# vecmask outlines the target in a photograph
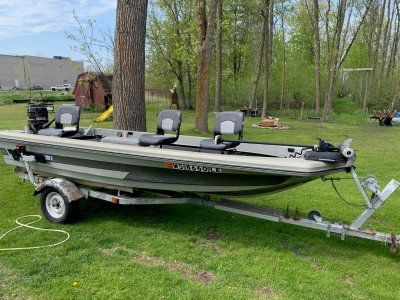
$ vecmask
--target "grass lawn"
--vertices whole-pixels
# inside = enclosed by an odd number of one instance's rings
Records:
[[[42,100],[58,100],[62,101],[62,100],[66,101],[68,99],[74,98],[72,91],[64,92],[66,91],[61,92],[45,91],[28,91],[24,90],[8,91],[0,90],[0,105],[5,104],[11,104],[14,99],[19,100],[23,100],[30,99],[35,101]]]
[[[0,299],[193,299],[242,299],[265,298],[288,299],[399,299],[400,257],[391,255],[387,246],[376,242],[349,237],[344,242],[335,236],[328,239],[323,232],[239,216],[202,207],[186,205],[173,205],[142,207],[123,207],[96,200],[88,200],[81,203],[81,216],[79,222],[68,225],[59,225],[43,220],[35,224],[44,228],[67,230],[72,236],[66,244],[53,248],[26,251],[0,252]],[[357,152],[357,170],[360,177],[375,173],[382,187],[392,178],[400,179],[400,127],[386,128],[364,119],[354,126],[338,117],[336,122],[325,123],[289,120],[282,117],[280,123],[290,126],[290,130],[275,130],[252,128],[257,119],[245,118],[244,139],[282,142],[316,144],[316,137],[323,137],[335,145],[350,137]],[[250,202],[285,209],[288,204],[293,208],[298,207],[303,217],[312,209],[319,210],[324,218],[348,223],[359,214],[360,208],[348,206],[338,198],[329,183],[317,180],[294,189],[272,195],[245,199]],[[40,214],[39,197],[32,197],[33,187],[29,182],[22,183],[12,171],[12,167],[0,161],[0,234],[15,226],[14,219],[29,214]],[[366,225],[379,231],[400,233],[400,191],[396,191],[392,197]],[[22,229],[16,231],[0,242],[0,248],[39,245],[60,240],[64,236]],[[26,120],[26,105],[1,105],[0,110],[0,129],[24,128]],[[339,190],[353,203],[363,203],[352,181],[344,180],[337,183]],[[153,102],[148,105],[148,131],[155,129],[157,111],[162,109],[163,103]],[[181,134],[193,134],[194,112],[184,111]],[[98,113],[84,112],[81,119],[82,127],[91,124]],[[111,128],[112,122],[103,122],[95,126]],[[210,126],[213,117],[210,113]]]

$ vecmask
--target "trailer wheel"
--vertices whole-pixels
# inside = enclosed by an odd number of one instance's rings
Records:
[[[51,187],[47,187],[41,194],[41,207],[43,215],[51,222],[60,223],[67,223],[72,221],[76,217],[78,210],[78,204],[76,201],[70,202],[56,189]]]
[[[321,216],[320,212],[316,211],[317,210],[313,210],[309,212],[308,215],[308,219],[314,221],[316,221],[315,217],[321,217]]]

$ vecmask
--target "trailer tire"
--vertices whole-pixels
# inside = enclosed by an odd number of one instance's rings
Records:
[[[52,222],[57,223],[68,223],[72,221],[76,218],[78,211],[79,207],[79,203],[76,201],[70,202],[57,189],[51,187],[47,187],[42,191],[41,196],[41,206],[42,212],[46,219]]]
[[[313,210],[309,212],[308,215],[308,219],[314,221],[316,221],[315,217],[319,218],[320,216],[321,218],[321,215],[319,211]]]

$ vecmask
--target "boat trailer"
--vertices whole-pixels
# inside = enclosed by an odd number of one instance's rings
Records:
[[[361,228],[364,224],[387,200],[400,185],[398,181],[392,179],[381,191],[375,176],[368,176],[361,182],[355,171],[355,167],[350,167],[349,170],[365,202],[365,208],[353,221],[350,225],[343,224],[339,222],[324,220],[317,211],[311,211],[307,218],[299,218],[296,213],[290,217],[289,209],[282,211],[278,209],[255,205],[237,201],[227,200],[213,201],[207,196],[203,197],[195,195],[180,195],[165,193],[151,193],[152,197],[137,197],[123,194],[119,190],[115,195],[79,186],[67,179],[61,178],[46,178],[34,175],[28,162],[34,161],[34,157],[22,156],[27,171],[15,170],[23,180],[29,180],[36,186],[34,195],[42,194],[42,211],[46,218],[54,222],[67,222],[69,218],[65,215],[69,210],[65,206],[85,198],[94,198],[122,205],[151,205],[174,204],[194,204],[206,206],[219,210],[275,222],[279,222],[325,231],[329,238],[332,234],[339,235],[343,241],[347,235],[381,242],[390,245],[390,250],[393,254],[397,252],[397,246],[400,242],[400,235],[389,233],[377,232],[369,229]],[[322,180],[339,180],[339,178],[322,178]],[[53,193],[44,193],[48,189],[52,189]],[[367,196],[367,191],[373,192],[371,196]]]

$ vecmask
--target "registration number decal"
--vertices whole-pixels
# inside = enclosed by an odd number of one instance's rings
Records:
[[[198,172],[218,173],[222,173],[222,170],[219,168],[203,166],[190,164],[183,164],[170,162],[166,162],[165,164],[166,168],[180,170]]]

